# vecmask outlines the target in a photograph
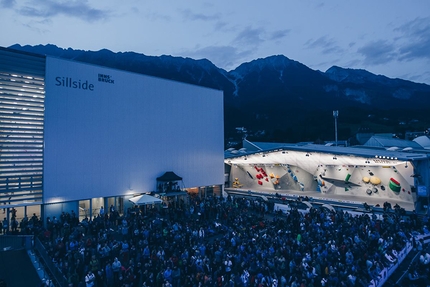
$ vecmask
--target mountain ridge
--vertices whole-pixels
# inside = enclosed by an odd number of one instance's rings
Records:
[[[99,65],[217,89],[224,91],[226,137],[235,137],[235,127],[246,126],[251,136],[262,137],[257,140],[278,141],[329,139],[333,136],[332,127],[322,123],[332,121],[331,110],[340,110],[346,126],[340,125],[342,136],[349,137],[353,135],[357,122],[365,123],[369,114],[381,115],[377,119],[389,118],[393,122],[408,121],[427,113],[430,106],[430,85],[399,79],[392,79],[382,75],[376,75],[363,69],[347,69],[336,66],[332,66],[324,72],[314,70],[299,62],[282,55],[275,55],[246,62],[229,71],[219,68],[207,59],[196,60],[191,58],[175,57],[167,55],[157,56],[148,56],[134,52],[121,52],[115,53],[109,50],[91,51],[64,49],[51,44],[47,45],[23,46],[17,44],[8,47],[12,49],[46,55]],[[389,122],[393,128],[397,128],[394,123]],[[420,118],[418,122],[427,124]]]

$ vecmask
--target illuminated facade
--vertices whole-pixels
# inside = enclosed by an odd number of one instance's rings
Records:
[[[223,95],[220,91],[128,72],[45,56],[31,54],[0,48],[0,198],[5,208],[16,207],[42,206],[41,212],[46,216],[72,210],[88,210],[90,214],[100,206],[127,204],[130,197],[137,194],[156,191],[156,178],[171,170],[183,178],[181,188],[192,189],[201,188],[221,190],[224,182],[223,153]]]
[[[45,74],[45,58],[41,56],[30,55],[24,53],[19,55],[0,50],[0,148],[0,200],[5,206],[28,205],[42,204],[43,188],[43,174],[44,114],[45,88],[44,78]]]
[[[253,144],[248,142],[248,149],[226,151],[225,162],[228,172],[228,179],[226,185],[226,190],[249,190],[259,192],[299,195],[324,198],[347,202],[365,202],[382,206],[385,201],[405,207],[410,210],[415,209],[423,211],[428,209],[429,164],[427,152],[413,152],[409,149],[401,151],[393,150],[350,147],[327,146],[310,144],[302,145],[279,145],[275,148],[263,149],[259,148],[257,143]]]

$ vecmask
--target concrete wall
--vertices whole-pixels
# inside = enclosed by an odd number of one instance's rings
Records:
[[[224,183],[223,101],[223,92],[219,91],[152,77],[127,72],[47,57],[46,78],[44,169],[44,202],[48,203],[131,194],[153,191],[156,187],[156,178],[171,170],[183,178],[184,187],[204,186]]]

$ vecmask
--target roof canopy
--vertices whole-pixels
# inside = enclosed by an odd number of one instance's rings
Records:
[[[162,203],[162,200],[158,198],[149,195],[143,194],[145,195],[139,195],[128,200],[132,202],[136,205],[149,205],[153,204]]]
[[[182,180],[182,177],[179,176],[174,173],[175,172],[170,171],[168,172],[159,177],[157,177],[157,181],[166,182],[177,181]]]

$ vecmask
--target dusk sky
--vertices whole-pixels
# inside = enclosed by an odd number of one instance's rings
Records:
[[[102,0],[87,1],[83,0],[0,0],[0,46],[7,47],[15,44],[26,45],[53,44],[63,48],[97,51],[104,48],[118,53],[130,51],[152,56],[167,55],[189,57],[195,59],[207,58],[217,66],[230,71],[242,63],[269,56],[282,54],[313,69],[324,71],[334,65],[346,68],[365,69],[376,74],[430,84],[430,0],[380,0],[376,1],[364,0],[349,1],[345,0],[320,1],[302,0],[278,0],[256,1],[237,0],[229,1],[222,0],[214,1],[191,0],[187,1],[164,0]]]

